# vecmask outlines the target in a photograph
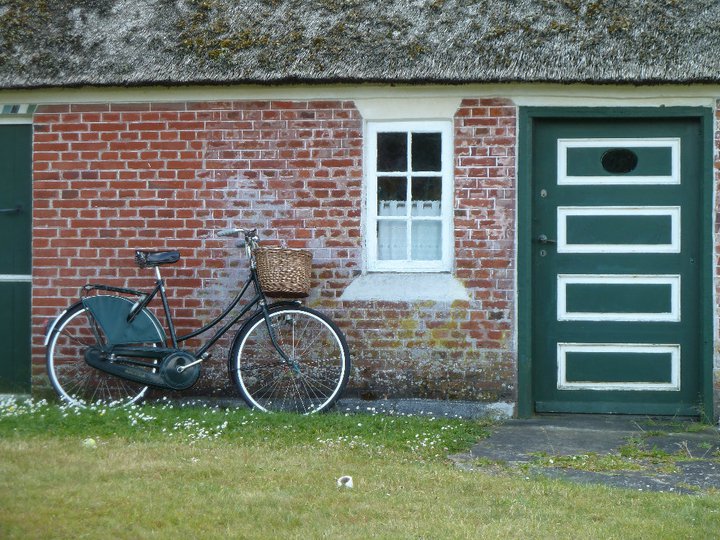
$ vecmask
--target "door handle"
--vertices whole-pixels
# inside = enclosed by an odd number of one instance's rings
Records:
[[[11,214],[20,213],[22,210],[22,206],[18,204],[13,208],[8,208],[0,209],[0,214]]]
[[[542,244],[557,244],[557,241],[555,240],[548,239],[548,238],[545,234],[541,234],[537,237],[537,241]]]

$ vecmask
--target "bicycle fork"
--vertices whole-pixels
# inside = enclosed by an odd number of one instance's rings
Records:
[[[292,369],[295,374],[300,375],[300,369],[298,363],[295,361],[290,359],[286,353],[283,350],[276,337],[274,329],[270,319],[270,313],[265,302],[261,302],[261,307],[266,326],[267,327],[271,342],[274,347],[280,355],[284,363]]]

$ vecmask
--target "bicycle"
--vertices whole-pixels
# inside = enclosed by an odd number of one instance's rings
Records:
[[[142,401],[150,387],[172,390],[185,390],[193,386],[199,378],[201,364],[210,357],[209,349],[237,323],[241,323],[229,346],[228,367],[230,376],[244,400],[250,407],[264,411],[291,411],[306,414],[328,410],[340,396],[349,380],[350,354],[344,335],[334,322],[324,314],[301,305],[299,301],[279,301],[269,304],[259,279],[255,255],[259,245],[257,230],[229,229],[215,233],[221,237],[242,235],[251,273],[238,295],[215,319],[185,335],[177,336],[160,267],[178,262],[181,255],[176,251],[136,251],[135,262],[141,268],[154,268],[156,285],[150,292],[99,284],[87,284],[82,288],[80,301],[66,309],[48,325],[45,341],[48,376],[53,388],[64,402],[81,407],[99,401],[114,405],[126,405]],[[201,335],[217,325],[221,326],[193,352],[178,345]],[[159,293],[169,335],[148,305]],[[229,317],[252,286],[255,296],[236,313]]]

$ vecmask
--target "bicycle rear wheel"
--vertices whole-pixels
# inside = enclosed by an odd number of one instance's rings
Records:
[[[48,376],[54,389],[63,401],[75,406],[84,407],[99,402],[108,406],[122,406],[138,402],[144,397],[148,387],[138,383],[127,381],[103,372],[88,365],[85,360],[85,352],[92,347],[101,348],[104,340],[102,333],[94,324],[88,311],[81,303],[69,310],[58,323],[49,339],[46,355]],[[163,341],[159,333],[158,342]]]
[[[299,307],[281,307],[270,310],[270,320],[276,340],[290,361],[286,362],[274,347],[264,317],[260,314],[254,317],[241,331],[236,338],[229,359],[232,376],[243,398],[251,407],[268,412],[286,411],[307,414],[324,411],[331,407],[342,393],[348,381],[350,369],[349,351],[343,334],[333,322],[324,315],[308,308]]]

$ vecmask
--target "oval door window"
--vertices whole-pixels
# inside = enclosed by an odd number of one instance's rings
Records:
[[[604,170],[612,174],[625,174],[631,172],[636,168],[638,161],[637,154],[631,150],[626,148],[615,148],[606,151],[602,156],[601,161]]]

